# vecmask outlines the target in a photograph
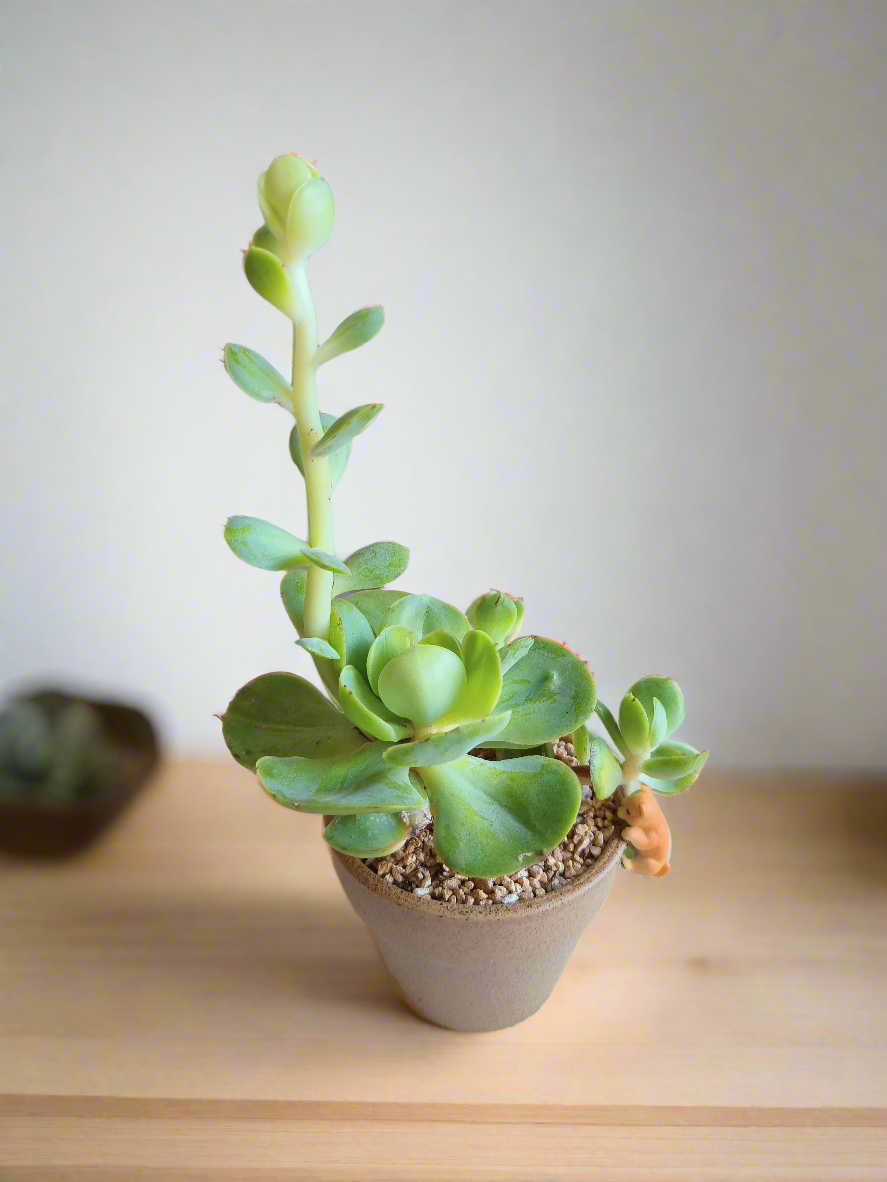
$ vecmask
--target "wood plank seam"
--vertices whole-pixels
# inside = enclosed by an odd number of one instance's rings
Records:
[[[0,1118],[139,1119],[164,1119],[188,1121],[269,1121],[351,1123],[372,1123],[398,1121],[458,1124],[520,1124],[580,1126],[709,1127],[732,1128],[887,1128],[887,1108],[847,1107],[773,1107],[552,1105],[487,1103],[481,1106],[460,1103],[384,1102],[255,1099],[251,1100],[159,1097],[117,1097],[94,1095],[7,1094],[0,1094]]]

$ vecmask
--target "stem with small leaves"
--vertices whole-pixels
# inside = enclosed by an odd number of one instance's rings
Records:
[[[316,396],[317,321],[313,299],[308,282],[306,263],[289,269],[289,277],[294,299],[292,366],[292,389],[293,407],[303,459],[307,506],[309,542],[311,546],[333,554],[335,549],[331,483],[328,457],[312,457],[312,448],[322,439],[323,431]],[[332,597],[333,574],[310,564],[307,569],[304,608],[305,636],[328,640]]]

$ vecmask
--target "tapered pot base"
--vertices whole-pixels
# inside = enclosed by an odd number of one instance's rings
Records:
[[[452,905],[416,896],[386,882],[359,860],[333,852],[334,867],[348,898],[369,929],[384,962],[411,1010],[431,1023],[457,1031],[482,1032],[506,1028],[527,1019],[543,1005],[556,984],[582,932],[607,899],[625,845],[616,838],[606,846],[593,868],[544,898],[486,907]]]

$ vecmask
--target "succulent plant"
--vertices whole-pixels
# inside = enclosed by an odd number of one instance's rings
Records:
[[[656,793],[668,796],[682,792],[696,781],[709,754],[669,738],[684,720],[685,709],[682,692],[674,680],[660,675],[648,675],[635,682],[621,700],[617,720],[602,701],[597,701],[595,711],[616,748],[616,754],[602,737],[579,736],[577,754],[581,762],[588,764],[590,782],[596,797],[606,800],[621,786],[629,796],[645,785]]]
[[[289,808],[326,815],[325,839],[335,850],[364,858],[391,853],[431,814],[437,856],[459,873],[487,877],[513,872],[561,842],[575,819],[580,801],[580,780],[565,763],[553,757],[552,743],[566,735],[582,736],[596,704],[595,681],[585,662],[563,645],[539,636],[518,637],[524,602],[499,590],[477,597],[465,612],[435,597],[388,588],[406,569],[410,552],[394,541],[373,542],[343,559],[336,556],[333,499],[353,442],[383,410],[374,402],[336,416],[319,411],[315,386],[321,365],[372,340],[384,323],[382,307],[364,308],[348,316],[322,344],[307,275],[307,260],[328,239],[334,220],[333,193],[314,165],[293,154],[276,158],[258,181],[258,200],[264,220],[243,256],[246,277],[256,292],[286,316],[293,328],[290,379],[242,344],[224,346],[224,367],[237,386],[254,400],[279,405],[295,420],[289,434],[289,455],[304,479],[307,507],[307,538],[252,516],[229,517],[224,536],[233,553],[253,567],[283,573],[280,595],[301,647],[311,656],[327,695],[293,672],[260,675],[237,692],[222,717],[224,741],[238,762],[255,771],[267,793]],[[496,759],[471,753],[493,744]]]
[[[112,786],[120,776],[124,758],[121,752],[105,738],[101,716],[87,703],[49,695],[13,699],[0,714],[0,795],[5,797],[44,796],[62,800],[71,800],[103,792]]]

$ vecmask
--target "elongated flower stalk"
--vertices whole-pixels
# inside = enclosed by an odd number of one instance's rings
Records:
[[[431,812],[436,852],[454,871],[487,878],[513,872],[558,845],[574,822],[580,802],[580,777],[552,753],[554,741],[569,734],[589,769],[585,776],[600,796],[644,782],[658,791],[678,791],[692,760],[663,739],[677,725],[674,693],[654,678],[634,686],[636,700],[616,741],[625,758],[621,764],[585,728],[596,707],[595,681],[585,662],[564,646],[540,636],[519,636],[524,602],[497,590],[478,596],[465,613],[440,599],[386,588],[406,570],[409,551],[394,541],[371,542],[343,560],[336,556],[332,495],[346,468],[352,442],[381,412],[381,404],[360,405],[337,417],[318,410],[316,387],[319,366],[373,339],[384,323],[382,307],[364,308],[348,316],[321,345],[307,273],[308,260],[329,238],[335,217],[331,188],[313,165],[295,154],[276,158],[258,180],[258,201],[264,219],[244,256],[245,275],[256,292],[286,316],[293,327],[291,380],[252,350],[236,344],[225,345],[225,368],[238,387],[257,401],[276,403],[292,414],[289,454],[304,478],[307,507],[307,539],[255,517],[229,517],[225,541],[237,556],[255,568],[283,572],[280,595],[301,647],[311,655],[328,698],[302,677],[286,672],[261,675],[238,691],[223,717],[223,735],[235,759],[255,771],[265,790],[285,807],[332,816],[323,836],[335,850],[366,859],[401,847],[416,820]],[[493,743],[497,759],[471,754]]]

